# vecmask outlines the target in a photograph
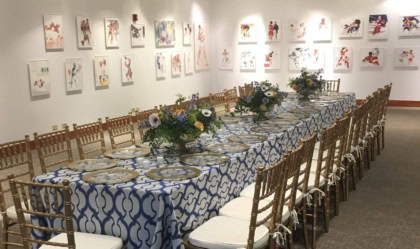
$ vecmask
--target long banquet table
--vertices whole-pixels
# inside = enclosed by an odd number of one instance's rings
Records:
[[[319,111],[311,114],[297,125],[290,125],[287,131],[267,134],[268,141],[250,145],[250,149],[244,153],[226,154],[230,160],[224,164],[204,167],[200,167],[201,173],[198,177],[182,181],[159,181],[151,179],[146,176],[147,170],[137,167],[135,160],[120,160],[118,167],[137,171],[141,175],[133,181],[121,184],[109,185],[97,185],[85,183],[82,179],[83,173],[73,171],[69,169],[60,169],[34,178],[35,182],[56,184],[65,179],[69,179],[72,193],[72,202],[75,231],[110,235],[121,237],[128,248],[183,248],[183,237],[204,222],[218,214],[218,210],[229,201],[238,196],[243,189],[254,181],[256,165],[261,165],[265,166],[279,162],[284,151],[295,147],[300,138],[310,135],[313,130],[319,132],[321,128],[329,125],[355,105],[355,95],[351,93],[341,93],[319,98],[324,104],[317,105]],[[199,140],[192,145],[192,150],[199,152],[204,150],[204,146],[210,143],[225,142],[230,135],[245,133],[252,133],[249,128],[250,123],[243,125],[227,125],[217,135],[214,139]],[[299,102],[294,100],[284,102],[277,115],[291,108],[299,107]],[[166,158],[166,165],[157,166],[155,159],[151,157],[153,167],[163,167],[169,165],[180,165],[178,158]],[[36,237],[46,236],[38,231],[32,233]],[[52,221],[52,226],[60,227],[62,223]]]

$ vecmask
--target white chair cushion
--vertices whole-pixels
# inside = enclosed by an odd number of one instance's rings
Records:
[[[17,214],[15,206],[11,206],[6,210],[8,218],[18,221]],[[24,215],[25,221],[29,222],[31,221],[31,217],[30,214],[24,213]],[[25,210],[26,208],[24,202],[22,202],[21,205]]]
[[[315,181],[316,175],[311,173],[312,174],[309,174],[308,186],[308,190],[311,190],[315,185]],[[320,176],[320,179],[319,184],[321,188],[325,183],[325,180],[323,176]]]
[[[241,197],[252,198],[254,198],[255,183],[252,183],[252,184],[245,188],[240,194]],[[299,190],[297,190],[296,195],[296,199],[295,203],[297,204],[301,201],[303,197],[303,193]],[[273,200],[274,198],[274,194],[273,194],[266,198],[268,200]],[[292,190],[288,190],[286,193],[286,196],[290,195],[290,191]]]
[[[120,249],[124,246],[121,238],[105,235],[94,234],[86,233],[75,232],[75,241],[77,249],[91,249],[95,248],[108,249]],[[51,242],[67,243],[67,234],[61,233],[49,240]],[[44,245],[39,248],[42,249],[52,249],[63,248],[59,247],[47,245]]]
[[[189,237],[189,241],[192,245],[204,248],[221,249],[229,249],[246,248],[248,238],[250,222],[246,220],[223,216],[216,216],[203,224],[190,233]],[[262,248],[267,245],[269,236],[269,231],[267,227],[263,226],[258,226],[255,231],[254,242],[254,248]]]

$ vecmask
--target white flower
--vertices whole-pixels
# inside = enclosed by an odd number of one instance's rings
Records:
[[[161,121],[159,117],[156,113],[154,113],[150,115],[149,118],[149,122],[152,127],[155,128],[159,127],[161,123]]]
[[[263,84],[261,86],[261,90],[265,92],[269,90],[269,87],[267,85]]]
[[[270,97],[276,96],[275,95],[272,91],[266,91],[268,92],[264,92],[265,96]]]
[[[202,112],[203,115],[207,117],[210,117],[212,113],[213,112],[207,109],[203,109]]]

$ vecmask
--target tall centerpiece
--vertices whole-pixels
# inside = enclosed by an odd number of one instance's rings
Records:
[[[197,105],[198,93],[192,96],[191,102],[187,108],[183,110],[181,103],[185,98],[179,95],[177,101],[178,107],[174,113],[165,107],[149,116],[149,119],[140,124],[142,128],[148,128],[144,136],[144,142],[148,142],[153,149],[158,150],[163,143],[172,144],[171,151],[178,150],[181,152],[187,152],[186,144],[195,140],[203,133],[210,133],[214,135],[221,126],[221,121],[216,116],[215,109],[209,104]]]
[[[305,69],[302,69],[301,74],[299,77],[293,78],[289,80],[289,84],[288,85],[295,91],[296,91],[302,100],[308,100],[310,95],[313,95],[317,93],[317,92],[321,92],[325,84],[325,81],[320,74],[322,73],[322,69],[316,72],[309,72]]]
[[[271,112],[276,104],[279,106],[286,95],[286,93],[280,91],[278,86],[272,84],[267,81],[264,81],[260,83],[254,83],[254,88],[251,92],[249,96],[244,96],[240,97],[235,107],[235,113],[239,113],[241,114],[246,113],[250,111],[256,114],[254,118],[255,121],[259,121],[265,119],[267,119],[266,114],[267,112]]]

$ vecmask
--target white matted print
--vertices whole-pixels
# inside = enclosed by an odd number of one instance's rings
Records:
[[[97,87],[106,86],[110,84],[110,80],[109,57],[107,56],[95,56],[94,59],[94,64],[95,82],[95,86]]]
[[[60,15],[45,15],[43,16],[44,22],[43,28],[44,26],[45,45],[47,50],[54,49],[64,49],[64,42],[63,27],[62,16]]]
[[[388,17],[385,13],[380,15],[371,15],[369,16],[368,29],[368,38],[371,39],[387,39],[388,37]]]
[[[341,47],[336,47],[334,48],[333,57],[333,66],[334,70],[339,71],[351,71],[352,66],[353,62],[352,48],[343,46]]]
[[[354,18],[340,19],[339,26],[339,37],[342,38],[362,38],[363,36],[363,30],[364,23],[362,18],[356,17]]]
[[[173,21],[156,21],[155,24],[155,35],[156,47],[163,47],[174,46],[176,42],[175,27],[175,22]]]
[[[281,59],[281,50],[272,46],[266,46],[264,56],[264,68],[267,70],[278,70],[280,69]]]
[[[76,17],[77,31],[78,47],[79,49],[88,48],[92,48],[93,44],[92,32],[91,25],[91,18],[89,17],[82,16],[78,16]]]
[[[194,35],[195,57],[195,69],[197,70],[201,70],[208,69],[210,64],[210,46],[209,29],[207,24],[205,23],[195,23],[194,30]]]
[[[121,65],[122,79],[122,83],[127,83],[134,82],[133,68],[134,62],[134,55],[132,54],[121,55]]]
[[[30,84],[31,96],[35,96],[46,95],[50,94],[50,82],[49,65],[49,61],[47,60],[38,60],[34,61],[30,61],[29,60],[28,65],[30,80]]]
[[[242,23],[244,24],[240,24],[239,31],[239,40],[238,38],[239,43],[256,43],[257,41],[257,27],[255,23]]]
[[[223,48],[219,50],[219,69],[224,70],[232,70],[233,68],[233,61],[234,57],[233,54],[233,50],[230,48]]]
[[[183,22],[183,44],[184,46],[188,46],[191,45],[193,36],[192,30],[193,32],[192,24],[189,22]]]
[[[119,46],[120,32],[120,27],[119,20],[116,18],[105,18],[104,22],[105,26],[106,43],[106,47],[109,48],[118,48]]]
[[[381,68],[384,66],[385,56],[385,49],[383,48],[361,48],[360,51],[360,57],[359,55],[360,61],[360,67],[364,67],[364,68],[368,67]]]
[[[240,59],[239,57],[240,65],[240,70],[251,70],[255,71],[256,69],[256,57],[257,59],[256,53],[254,48],[242,48],[240,51]]]
[[[420,36],[420,15],[414,15],[410,16],[400,16],[398,26],[398,30],[399,36],[403,37]]]
[[[281,21],[277,20],[270,20],[267,25],[266,28],[267,37],[266,38],[266,42],[277,42],[281,40]]]
[[[407,47],[405,48],[395,48],[394,51],[394,66],[397,67],[419,67],[420,63],[420,48],[418,47]]]
[[[313,19],[312,22],[314,34],[314,41],[331,41],[332,39],[332,19],[328,17],[324,16],[318,16]]]
[[[324,51],[318,48],[296,47],[298,48],[289,48],[288,61],[289,67],[289,71],[299,71],[305,68],[310,71],[320,70],[324,68]]]
[[[171,54],[171,70],[172,76],[180,76],[182,71],[182,55],[180,52],[176,51]]]
[[[293,19],[289,19],[288,25],[289,35],[289,40],[292,41],[304,41],[306,40],[307,30],[307,24],[305,19],[291,18]]]
[[[146,36],[145,29],[145,24],[141,23],[132,23],[130,26],[131,42],[131,46],[134,47],[143,47],[145,44],[145,34]]]
[[[83,88],[83,70],[82,59],[80,58],[67,58],[69,59],[65,59],[66,88],[67,92],[78,91],[82,90]]]
[[[166,53],[162,52],[157,52],[159,53],[156,53],[155,61],[156,69],[156,78],[161,79],[162,79],[166,78],[167,66],[167,57]]]
[[[194,52],[191,50],[187,50],[184,55],[185,65],[185,74],[189,74],[189,75],[193,73],[194,67]]]

